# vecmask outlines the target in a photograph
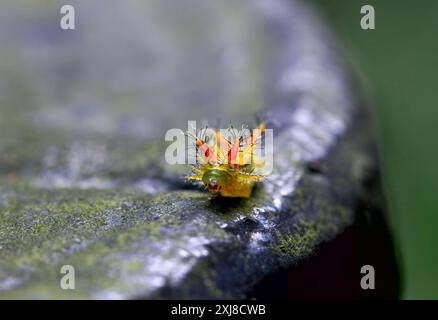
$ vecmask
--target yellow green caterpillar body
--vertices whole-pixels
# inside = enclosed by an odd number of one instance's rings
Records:
[[[226,197],[236,197],[247,198],[251,196],[252,190],[255,184],[264,179],[265,176],[262,170],[264,163],[257,155],[255,151],[258,143],[265,130],[265,124],[262,123],[251,133],[245,136],[243,130],[234,135],[232,140],[226,137],[219,131],[215,131],[215,136],[214,143],[208,143],[201,137],[196,137],[196,147],[198,152],[197,163],[193,167],[193,173],[187,179],[201,182],[211,193],[220,195]]]

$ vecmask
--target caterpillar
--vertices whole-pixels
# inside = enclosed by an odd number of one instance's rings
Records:
[[[192,167],[192,174],[188,176],[188,180],[200,183],[211,193],[225,197],[249,198],[256,183],[263,180],[267,174],[262,170],[266,163],[257,154],[256,149],[259,147],[261,138],[265,131],[265,124],[261,123],[258,127],[251,132],[243,127],[240,131],[231,127],[226,131],[228,135],[223,134],[221,131],[213,131],[213,139],[209,139],[201,130],[194,136],[197,156],[196,163]]]

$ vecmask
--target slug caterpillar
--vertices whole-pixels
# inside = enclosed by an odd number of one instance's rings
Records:
[[[193,167],[193,172],[188,178],[188,180],[201,182],[212,194],[219,194],[225,197],[234,197],[249,198],[256,183],[264,179],[266,174],[263,170],[265,163],[259,156],[256,151],[260,146],[260,141],[262,136],[265,131],[265,125],[264,122],[251,132],[242,126],[242,130],[237,130],[231,127],[224,131],[214,131],[210,129],[211,134],[208,136],[201,130],[194,136],[197,156],[196,163]]]

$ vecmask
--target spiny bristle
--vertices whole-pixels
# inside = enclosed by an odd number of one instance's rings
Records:
[[[256,156],[256,155],[253,149],[260,144],[261,139],[260,138],[261,134],[259,134],[252,140],[253,135],[246,125],[242,125],[240,130],[236,130],[234,126],[231,123],[224,136],[223,136],[221,131],[216,131],[216,136],[211,136],[207,135],[208,126],[206,125],[198,130],[195,136],[192,132],[188,132],[187,135],[197,140],[196,146],[191,145],[187,148],[192,151],[195,147],[198,156],[195,166],[202,167],[209,163],[212,157],[216,164],[221,165],[229,163],[232,167],[233,170],[240,170],[243,172],[247,172],[243,166],[249,163],[234,163],[234,161],[241,161],[243,157],[251,159]],[[239,156],[239,160],[234,158]]]

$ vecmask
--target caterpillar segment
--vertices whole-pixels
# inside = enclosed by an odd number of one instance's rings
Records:
[[[249,198],[256,183],[262,181],[266,175],[262,172],[265,164],[256,154],[256,148],[265,130],[265,124],[261,123],[248,137],[244,137],[243,130],[238,132],[235,136],[233,140],[223,137],[220,131],[215,132],[214,144],[212,145],[204,141],[203,137],[196,137],[196,146],[198,154],[196,165],[193,166],[193,173],[188,178],[188,180],[199,182],[207,188],[210,193],[220,195],[224,197],[230,197]]]

